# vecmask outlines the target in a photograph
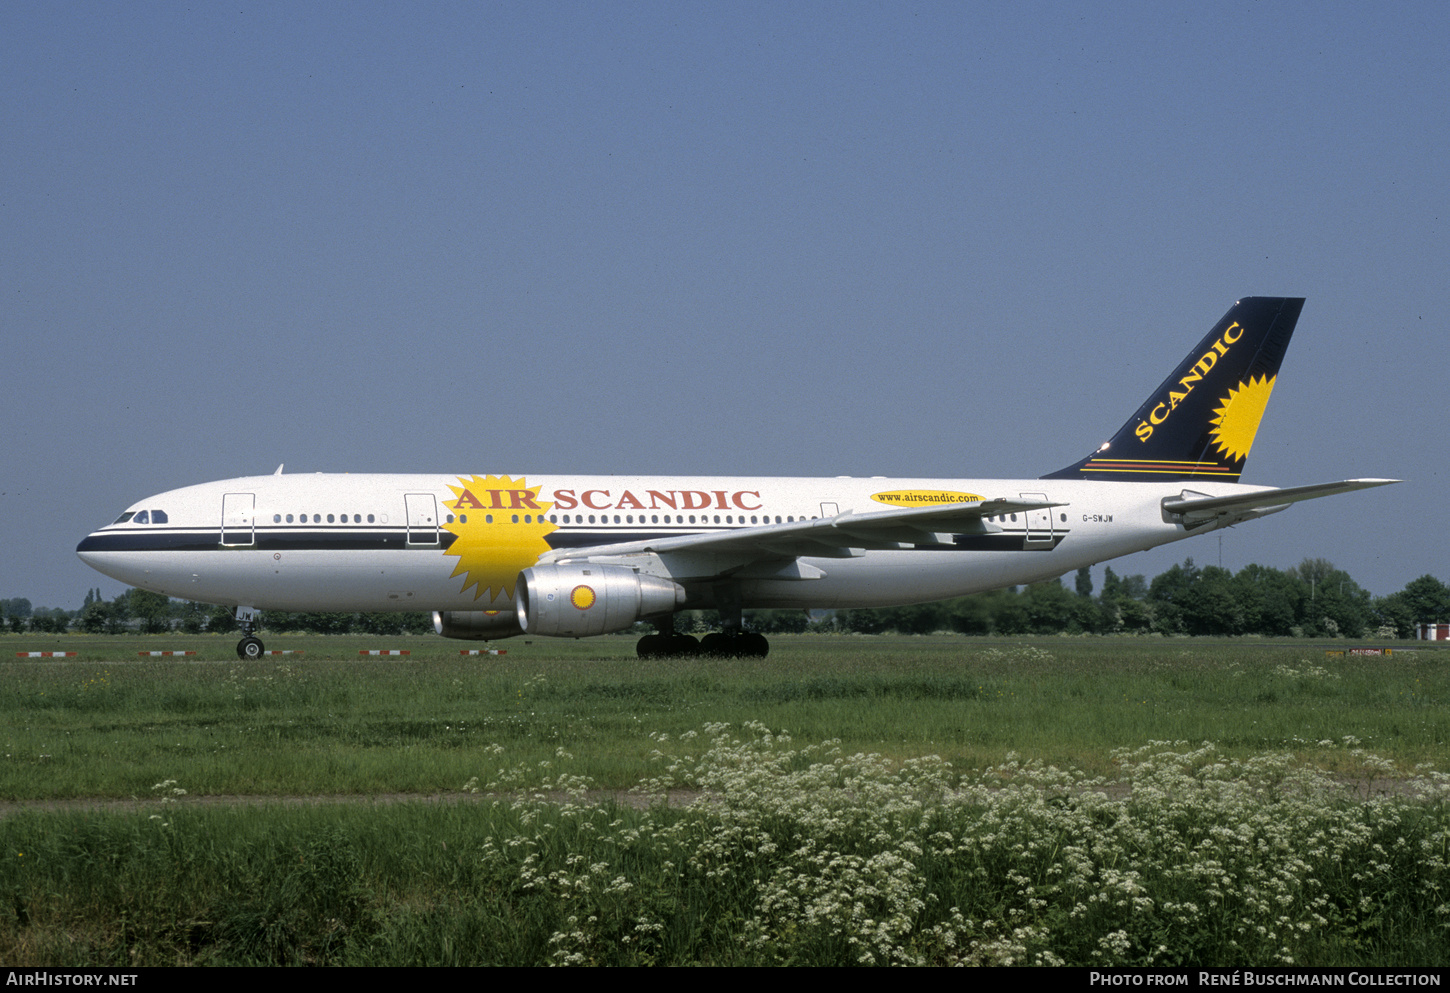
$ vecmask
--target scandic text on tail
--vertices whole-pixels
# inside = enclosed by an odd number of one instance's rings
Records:
[[[1041,478],[1060,479],[1171,481],[1199,478],[1238,482],[1305,299],[1301,298],[1249,297],[1237,302],[1107,443],[1081,461]]]

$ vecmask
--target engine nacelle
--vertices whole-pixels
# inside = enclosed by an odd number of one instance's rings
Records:
[[[534,566],[520,573],[517,586],[517,615],[520,627],[528,634],[561,637],[584,637],[624,630],[642,618],[672,613],[685,601],[685,589],[668,579],[641,573],[624,566],[584,564]]]
[[[516,636],[522,633],[517,614],[510,610],[496,611],[456,611],[432,612],[435,631],[442,637],[465,640],[493,640]]]

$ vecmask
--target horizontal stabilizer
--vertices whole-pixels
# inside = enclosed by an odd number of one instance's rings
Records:
[[[1293,503],[1331,495],[1392,484],[1401,481],[1392,479],[1355,479],[1334,482],[1215,497],[1196,494],[1186,490],[1180,497],[1165,499],[1162,505],[1166,514],[1179,516],[1187,523],[1200,523],[1223,517],[1248,517],[1281,509]]]

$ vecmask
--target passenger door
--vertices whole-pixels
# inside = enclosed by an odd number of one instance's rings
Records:
[[[436,545],[439,539],[436,501],[433,494],[423,494],[414,493],[405,495],[407,518],[407,542],[408,546],[427,545]]]
[[[223,497],[221,536],[221,543],[225,546],[249,546],[254,544],[254,511],[255,495],[250,493],[226,493]]]
[[[1025,515],[1026,525],[1026,535],[1023,549],[1050,549],[1054,547],[1054,525],[1051,508],[1027,511]],[[1047,495],[1040,493],[1020,493],[1021,499],[1047,502]]]

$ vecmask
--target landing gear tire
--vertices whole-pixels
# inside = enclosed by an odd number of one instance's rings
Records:
[[[718,658],[730,657],[736,654],[733,650],[732,639],[721,633],[711,633],[702,638],[700,644],[700,655]]]
[[[669,636],[670,646],[669,654],[674,656],[687,657],[695,656],[700,654],[700,643],[694,636],[683,634],[673,634]]]
[[[256,660],[264,654],[264,643],[258,638],[251,636],[246,636],[237,644],[237,655],[244,660]]]
[[[766,658],[769,652],[769,646],[768,639],[763,635],[754,632],[744,634],[739,637],[740,655],[747,657]]]
[[[763,658],[767,656],[769,651],[769,643],[765,637],[757,633],[741,633],[737,634],[713,633],[703,637],[700,646],[700,654],[713,657],[723,658],[752,657]]]
[[[693,636],[681,634],[657,634],[644,636],[637,644],[637,655],[641,658],[666,657],[689,657],[700,653],[700,644]]]

